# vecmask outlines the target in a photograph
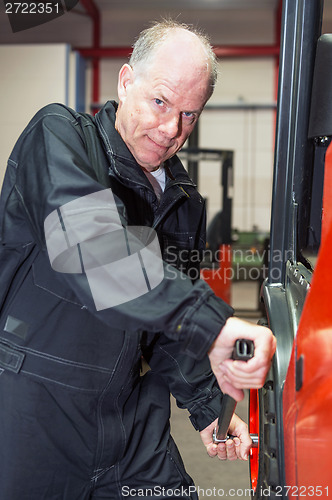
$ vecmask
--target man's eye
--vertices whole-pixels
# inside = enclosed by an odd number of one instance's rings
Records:
[[[194,117],[194,113],[190,112],[183,112],[183,115],[187,118],[193,119]]]
[[[155,98],[155,102],[158,106],[162,106],[163,105],[163,101],[161,99]]]

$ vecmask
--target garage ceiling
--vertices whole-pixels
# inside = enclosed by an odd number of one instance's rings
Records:
[[[219,10],[227,9],[232,10],[236,9],[247,10],[253,10],[257,9],[262,10],[266,9],[268,10],[275,9],[278,3],[278,0],[94,0],[94,2],[100,11],[104,11],[116,9],[130,9],[134,10],[139,9],[153,9],[170,10],[174,9],[181,10],[189,10],[193,9],[198,10],[207,10],[211,9],[215,10]]]

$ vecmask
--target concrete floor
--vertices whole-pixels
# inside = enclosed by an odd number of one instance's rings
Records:
[[[217,458],[209,458],[201,441],[199,433],[194,430],[188,418],[188,412],[178,409],[175,402],[172,398],[172,407],[171,428],[173,437],[177,444],[183,459],[187,471],[194,480],[201,499],[208,497],[227,497],[237,499],[250,498],[249,463],[238,460],[233,462],[221,461]],[[258,284],[253,282],[237,282],[232,285],[232,306],[235,310],[235,314],[240,317],[256,323],[261,314],[257,311],[258,303]],[[238,404],[235,412],[248,423],[248,393],[243,401]]]

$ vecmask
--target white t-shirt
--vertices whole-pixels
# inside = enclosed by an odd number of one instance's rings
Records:
[[[144,169],[144,172],[152,186],[158,199],[159,201],[165,188],[166,178],[165,170],[164,167],[159,167],[157,170],[150,172]]]

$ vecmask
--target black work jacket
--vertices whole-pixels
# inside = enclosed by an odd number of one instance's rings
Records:
[[[95,329],[110,338],[131,335],[150,362],[167,380],[179,404],[190,409],[194,427],[202,428],[217,416],[219,407],[216,401],[218,390],[209,369],[206,353],[228,317],[232,314],[232,309],[214,294],[205,282],[197,278],[198,254],[203,251],[205,240],[205,213],[203,201],[177,157],[168,160],[166,166],[167,181],[165,191],[159,204],[151,186],[114,127],[116,104],[109,101],[94,118],[57,104],[47,106],[37,113],[20,137],[9,160],[0,201],[0,274],[1,286],[0,297],[2,340],[6,346],[11,346],[15,335],[15,345],[23,349],[31,342],[29,348],[45,350],[52,356],[59,355],[59,343],[52,352],[52,342],[46,342],[44,338],[53,339],[63,336],[61,356],[65,356],[67,337],[78,340]],[[84,272],[71,274],[55,272],[50,265],[46,244],[44,225],[46,217],[65,204],[104,189],[112,189],[123,226],[147,226],[156,229],[164,262],[164,278],[159,285],[135,300],[97,311]],[[166,358],[172,358],[172,367],[161,359],[161,352],[169,351]],[[100,363],[99,353],[91,353],[91,362]],[[180,379],[187,379],[185,387],[181,386]],[[75,361],[81,362],[80,355],[75,353]],[[43,340],[37,337],[43,329]],[[175,366],[178,374],[171,373]]]

